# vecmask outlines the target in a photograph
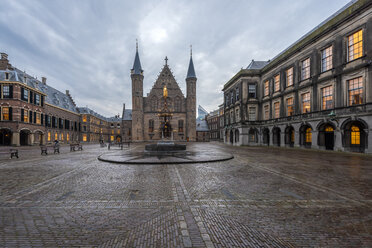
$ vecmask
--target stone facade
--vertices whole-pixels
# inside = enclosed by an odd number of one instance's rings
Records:
[[[186,80],[187,94],[185,98],[168,65],[166,57],[165,64],[160,73],[151,90],[145,98],[143,95],[143,84],[144,76],[140,61],[137,47],[133,69],[131,70],[132,88],[132,114],[131,129],[129,128],[130,124],[129,120],[125,123],[126,129],[124,132],[124,139],[135,141],[142,141],[161,140],[164,135],[161,129],[162,122],[158,115],[164,107],[165,101],[163,94],[164,87],[168,89],[167,106],[168,110],[172,114],[172,118],[170,122],[172,131],[170,139],[178,141],[196,141],[196,83],[197,79],[195,75],[192,58],[191,56],[190,60],[189,69]]]
[[[371,133],[372,118],[372,3],[368,1],[358,1],[350,3],[280,54],[270,61],[253,61],[247,68],[240,71],[223,86],[225,119],[224,142],[236,145],[267,145],[323,149],[372,153],[372,137]]]

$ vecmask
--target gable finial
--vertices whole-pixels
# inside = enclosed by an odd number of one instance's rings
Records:
[[[136,39],[136,52],[138,52],[138,39]]]
[[[190,57],[192,57],[192,45],[190,45]]]
[[[166,55],[165,60],[165,65],[167,65],[167,64],[168,59]]]

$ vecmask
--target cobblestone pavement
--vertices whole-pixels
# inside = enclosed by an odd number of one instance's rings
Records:
[[[29,148],[20,151],[20,159],[0,158],[0,247],[184,247],[372,247],[372,156],[307,150],[255,147],[232,147],[217,143],[196,143],[188,145],[188,149],[196,151],[222,151],[232,153],[235,159],[223,162],[198,164],[130,165],[105,163],[97,160],[97,156],[108,151],[96,145],[85,146],[82,152],[69,152],[67,147],[61,148],[61,154],[41,156],[38,148]],[[142,143],[125,149],[133,151],[143,151]],[[110,152],[118,148],[113,147]]]

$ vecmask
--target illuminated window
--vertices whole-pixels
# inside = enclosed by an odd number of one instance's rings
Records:
[[[280,104],[279,102],[275,102],[274,105],[274,118],[279,118],[280,116]]]
[[[83,115],[82,120],[83,122],[87,122],[87,116],[85,115]]]
[[[55,140],[58,140],[58,135],[59,134],[55,133]]]
[[[64,134],[62,132],[60,135],[60,140],[62,140],[63,142],[64,138]]]
[[[329,46],[329,47],[321,51],[321,71],[323,72],[332,69],[333,65],[332,60],[332,50],[333,46]]]
[[[103,129],[101,127],[100,129],[100,133],[102,134],[103,133]]]
[[[333,108],[333,86],[331,85],[332,86],[325,87],[321,89],[322,95],[322,110],[331,109]]]
[[[69,133],[67,133],[66,136],[66,140],[69,141]]]
[[[268,96],[269,94],[269,81],[265,81],[264,86],[264,96]]]
[[[301,63],[301,80],[304,80],[310,77],[310,58],[308,58],[304,60]]]
[[[360,131],[359,127],[353,125],[351,128],[351,144],[354,145],[360,145]]]
[[[348,56],[348,61],[351,61],[356,59],[362,57],[363,53],[363,30],[360,30],[347,37],[348,45],[348,50],[347,48]]]
[[[41,124],[41,114],[40,113],[36,113],[36,124]]]
[[[274,90],[275,92],[280,91],[280,76],[279,74],[275,76],[274,79]]]
[[[308,127],[305,132],[305,137],[306,143],[311,143],[312,141],[312,134],[311,130],[312,131],[310,127]]]
[[[333,132],[334,130],[332,126],[328,126],[325,128],[325,132]]]
[[[27,123],[29,121],[28,112],[29,111],[23,109],[22,108],[21,113],[23,112],[23,121]]]
[[[2,110],[2,120],[10,120],[9,109],[9,107],[3,107]]]
[[[349,106],[360,104],[364,103],[363,102],[363,77],[359,77],[348,81],[348,92],[349,102]]]
[[[120,130],[121,129],[117,130],[117,134],[120,134]]]
[[[291,130],[291,142],[294,143],[295,139],[295,134],[294,130]]]
[[[114,137],[115,136],[111,135],[111,141],[114,141]]]
[[[113,131],[112,129],[111,134],[114,134],[114,130]]]
[[[84,133],[82,137],[84,142],[88,141],[87,140],[87,135],[85,134]]]
[[[293,67],[292,67],[287,70],[286,71],[286,79],[287,87],[292,86],[293,84]]]
[[[302,113],[309,113],[310,111],[310,93],[308,92],[309,93],[305,93],[301,95],[302,99]]]
[[[293,97],[289,98],[286,100],[287,108],[287,116],[292,116],[294,112]]]
[[[154,120],[150,119],[152,120],[149,120],[149,131],[151,134],[154,130]]]
[[[47,139],[49,141],[51,141],[51,132],[48,132],[47,136],[48,134]]]
[[[269,118],[269,105],[265,105],[267,106],[264,106],[264,116],[265,120],[268,120]]]

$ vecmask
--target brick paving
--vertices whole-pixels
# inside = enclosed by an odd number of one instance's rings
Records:
[[[61,154],[41,156],[38,148],[24,148],[20,150],[20,158],[11,160],[4,156],[0,158],[0,247],[371,247],[372,240],[372,157],[365,155],[305,150],[256,147],[232,147],[217,143],[190,143],[188,149],[196,151],[231,152],[235,158],[224,162],[197,164],[128,165],[107,163],[97,160],[97,156],[108,151],[96,145],[89,145],[81,152],[69,152],[67,147],[62,147]],[[142,143],[126,149],[137,152],[143,149]]]

